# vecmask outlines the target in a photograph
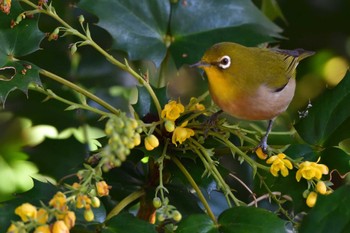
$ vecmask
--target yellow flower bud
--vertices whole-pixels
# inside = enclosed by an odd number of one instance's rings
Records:
[[[311,207],[310,208],[314,207],[315,203],[316,205],[317,197],[317,193],[312,191],[312,192],[309,193],[307,197],[306,202],[307,206]]]
[[[134,136],[133,141],[134,146],[137,146],[141,144],[141,138],[140,134],[136,133]]]
[[[37,222],[41,224],[45,224],[48,220],[48,214],[46,210],[42,208],[40,208],[37,213]]]
[[[179,211],[175,210],[173,213],[173,217],[172,215],[173,220],[175,220],[177,222],[181,221],[182,217],[181,213]]]
[[[95,208],[101,207],[100,206],[100,199],[97,197],[92,197],[91,200],[91,205]]]
[[[259,158],[263,160],[265,160],[266,159],[268,155],[264,153],[261,147],[258,147],[256,151],[255,152],[258,157]]]
[[[15,209],[15,214],[19,215],[23,222],[26,222],[30,220],[31,219],[36,219],[37,217],[37,211],[36,207],[32,205],[29,203],[25,203]]]
[[[65,225],[70,229],[75,225],[76,217],[75,213],[71,211],[68,211],[65,216],[63,220],[64,220]]]
[[[155,197],[153,200],[153,206],[157,209],[161,207],[162,205],[162,203],[159,197]]]
[[[40,225],[42,226],[38,226],[35,230],[34,233],[51,233],[51,231],[49,225]]]
[[[144,141],[145,146],[146,150],[150,150],[149,151],[154,149],[155,148],[159,146],[159,141],[157,137],[152,134],[148,136],[147,136]]]
[[[60,220],[58,221],[56,221],[53,225],[52,229],[52,233],[69,233],[69,229],[68,228],[65,224],[64,221]]]
[[[175,128],[175,124],[174,121],[166,120],[165,123],[165,128],[167,132],[173,132]]]
[[[94,220],[94,214],[92,210],[90,209],[86,209],[84,212],[84,219],[89,222]]]
[[[109,195],[109,192],[110,186],[108,186],[108,184],[104,181],[99,181],[101,182],[97,182],[96,185],[97,192],[99,196],[105,196]]]
[[[318,181],[316,185],[316,189],[318,193],[323,194],[323,195],[327,193],[327,188],[326,184],[322,181]]]

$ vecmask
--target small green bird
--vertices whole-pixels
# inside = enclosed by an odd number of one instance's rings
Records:
[[[209,91],[214,102],[225,112],[237,118],[247,120],[269,120],[267,130],[258,147],[261,147],[263,151],[267,151],[267,139],[272,127],[275,117],[284,112],[289,105],[294,95],[296,83],[295,78],[297,65],[301,60],[314,54],[313,52],[302,49],[290,50],[285,50],[273,48],[265,48],[247,47],[231,42],[223,42],[214,45],[207,50],[199,62],[193,65],[203,69],[206,73],[209,83]]]

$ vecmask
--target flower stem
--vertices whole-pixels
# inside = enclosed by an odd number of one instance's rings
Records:
[[[212,211],[209,205],[200,189],[190,174],[180,161],[174,156],[171,157],[172,160],[177,166],[185,176],[193,188],[196,192],[199,198],[207,212],[207,213],[214,223],[217,225],[218,223],[215,216]]]
[[[143,190],[139,190],[130,194],[121,201],[110,211],[105,220],[105,223],[113,217],[117,215],[128,205],[134,201],[138,199],[142,196],[145,195],[145,191]]]
[[[113,113],[117,115],[121,114],[120,113],[120,111],[109,104],[95,95],[83,88],[59,76],[46,70],[42,69],[38,72],[42,75],[58,82],[68,87],[81,94],[94,101],[108,110]]]

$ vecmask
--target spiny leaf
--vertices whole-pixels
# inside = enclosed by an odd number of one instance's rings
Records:
[[[136,60],[141,59],[152,60],[158,68],[169,51],[178,66],[182,64],[192,62],[199,58],[208,47],[217,42],[222,41],[234,41],[242,43],[246,45],[254,45],[264,42],[273,40],[272,37],[279,37],[281,29],[268,20],[250,1],[242,0],[230,1],[232,0],[224,0],[220,1],[210,0],[165,1],[161,0],[150,0],[140,1],[136,3],[128,0],[118,0],[114,1],[102,0],[98,1],[86,0],[81,0],[79,6],[95,14],[99,19],[98,25],[107,30],[113,37],[112,49],[120,49],[126,51],[129,55],[131,60]]]
[[[313,107],[309,110],[309,114],[295,125],[296,129],[301,137],[308,143],[316,145],[337,145],[342,140],[348,137],[348,131],[350,123],[350,108],[347,106],[350,101],[350,73],[348,72],[341,82],[334,88],[325,92],[325,93],[313,103]]]
[[[39,69],[33,64],[23,61],[19,61],[15,59],[29,54],[39,49],[39,45],[44,36],[45,35],[38,30],[38,20],[34,18],[32,19],[24,19],[19,24],[12,28],[11,27],[11,20],[16,18],[23,10],[17,1],[14,1],[9,15],[1,14],[0,15],[0,68],[12,69],[15,73],[6,79],[0,79],[0,102],[4,103],[8,94],[15,89],[19,89],[26,93],[28,89],[28,84],[33,83],[40,84],[39,73]]]

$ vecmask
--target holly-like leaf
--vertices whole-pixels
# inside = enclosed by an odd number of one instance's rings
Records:
[[[170,50],[178,66],[185,63],[191,64],[199,60],[205,50],[215,43],[226,41],[232,41],[249,46],[255,46],[260,43],[272,41],[272,37],[280,37],[278,33],[282,30],[266,18],[254,5],[251,1],[241,0],[232,1],[228,0],[219,1],[213,0],[192,0],[185,3],[181,1],[172,5],[172,17],[169,31],[174,38],[174,41],[170,47]]]
[[[313,232],[324,232],[341,233],[350,231],[350,205],[349,207],[350,197],[349,193],[350,191],[350,186],[343,186],[331,194],[326,196],[318,195],[318,199],[315,207],[306,216],[301,224],[299,231],[300,233]]]
[[[32,83],[38,84],[40,85],[41,83],[39,75],[39,68],[33,64],[28,62],[22,61],[16,61],[14,62],[10,61],[4,65],[4,69],[9,69],[14,72],[12,76],[7,79],[0,79],[0,102],[4,103],[9,93],[17,89],[22,90],[26,95],[28,91],[28,86]],[[1,58],[1,53],[0,56]]]
[[[35,83],[40,84],[40,81],[38,73],[38,69],[35,65],[28,62],[20,61],[16,59],[34,52],[39,49],[40,42],[44,38],[44,34],[38,29],[38,19],[36,18],[24,19],[17,25],[11,28],[11,20],[16,20],[19,14],[24,11],[19,4],[18,1],[14,1],[9,15],[0,14],[0,68],[6,69],[14,71],[13,75],[9,77],[0,79],[0,102],[5,102],[7,96],[12,90],[19,89],[27,93],[28,85],[31,83]]]
[[[285,221],[281,220],[274,214],[266,210],[260,208],[250,207],[234,207],[224,212],[219,216],[220,232],[227,233],[234,233],[257,232],[262,233],[285,232]]]
[[[98,25],[104,28],[112,35],[113,39],[112,49],[114,49],[126,51],[132,60],[147,59],[154,61],[158,66],[164,58],[166,53],[166,47],[164,43],[164,37],[166,34],[170,13],[170,8],[169,1],[157,0],[143,1],[115,0],[117,1],[102,0],[96,1],[86,0],[82,0],[79,4],[82,8],[93,13],[98,16],[99,20]]]
[[[242,43],[246,45],[255,45],[262,42],[271,41],[273,37],[278,37],[281,29],[275,25],[270,21],[255,7],[251,1],[241,0],[232,1],[228,0],[219,1],[211,0],[202,1],[198,0],[176,1],[176,3],[171,3],[171,1],[155,0],[150,0],[140,1],[136,3],[128,0],[118,0],[114,1],[102,0],[98,1],[82,0],[79,4],[80,7],[96,15],[99,19],[98,25],[107,30],[113,36],[113,42],[112,49],[125,50],[133,61],[139,59],[152,60],[158,68],[168,52],[169,49],[178,66],[184,63],[192,62],[199,58],[208,47],[217,42],[222,41],[234,41]]]
[[[337,145],[342,140],[348,137],[348,131],[350,123],[350,108],[347,106],[350,101],[350,73],[348,72],[341,82],[334,88],[325,92],[324,94],[313,103],[313,107],[309,110],[309,114],[297,123],[295,127],[301,137],[307,142],[314,145]]]

